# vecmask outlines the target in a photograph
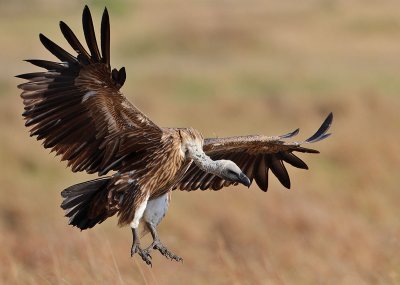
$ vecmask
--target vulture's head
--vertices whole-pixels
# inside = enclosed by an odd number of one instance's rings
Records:
[[[220,169],[219,176],[223,179],[224,179],[228,181],[237,182],[249,187],[251,183],[250,179],[244,174],[241,170],[233,161],[227,160],[220,160],[216,162],[219,164],[219,171]]]

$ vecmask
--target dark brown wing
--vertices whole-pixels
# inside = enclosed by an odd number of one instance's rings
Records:
[[[90,173],[98,172],[102,175],[111,169],[115,169],[127,153],[142,150],[160,140],[163,131],[152,122],[126,99],[119,90],[124,83],[126,77],[124,68],[111,70],[110,63],[110,36],[109,17],[106,8],[103,14],[101,25],[101,54],[97,45],[91,14],[87,6],[85,6],[82,19],[84,34],[90,53],[86,51],[69,27],[64,23],[60,21],[60,28],[67,41],[77,53],[76,57],[70,54],[40,33],[40,40],[49,51],[62,62],[54,62],[42,60],[26,60],[35,65],[43,68],[47,71],[24,74],[17,76],[29,81],[18,86],[23,91],[21,95],[25,108],[23,115],[26,121],[25,125],[30,128],[31,136],[37,136],[37,140],[43,140],[44,148],[50,148],[68,162],[74,172],[84,170]]]
[[[300,146],[303,144],[313,143],[327,138],[330,134],[326,134],[334,118],[331,112],[316,133],[308,139],[303,142],[285,142],[284,139],[290,138],[298,134],[299,129],[285,135],[274,137],[258,136],[260,135],[224,138],[213,138],[205,139],[203,148],[205,153],[210,156],[213,160],[226,159],[234,161],[250,179],[252,182],[254,179],[261,190],[267,191],[268,187],[268,177],[269,169],[276,176],[283,186],[290,189],[290,179],[287,171],[284,162],[289,164],[297,168],[308,169],[306,163],[296,156],[294,152],[311,153],[320,153],[316,150],[307,148]],[[238,184],[228,181],[226,181],[212,174],[207,173],[201,170],[193,163],[186,173],[180,184],[176,186],[177,189],[190,191],[199,189],[204,190],[209,189],[218,190],[224,187]]]

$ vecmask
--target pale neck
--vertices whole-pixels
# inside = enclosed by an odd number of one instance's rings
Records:
[[[206,155],[200,146],[196,144],[191,144],[187,146],[187,148],[189,156],[198,167],[202,170],[206,172],[214,174],[219,176],[221,171],[218,161],[213,161],[210,157]]]

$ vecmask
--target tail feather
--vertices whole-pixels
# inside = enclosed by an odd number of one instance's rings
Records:
[[[102,222],[109,217],[109,214],[106,207],[107,197],[107,186],[111,177],[107,177],[105,178],[101,178],[85,182],[71,186],[60,193],[63,198],[62,206],[60,207],[66,211],[66,217],[69,217],[69,224],[77,227],[82,230],[91,228],[97,224]]]

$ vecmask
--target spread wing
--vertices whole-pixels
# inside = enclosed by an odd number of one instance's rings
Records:
[[[17,76],[29,81],[18,86],[23,91],[21,95],[25,108],[23,115],[26,121],[25,125],[30,128],[30,134],[43,142],[44,148],[49,148],[68,162],[74,172],[84,170],[90,173],[98,172],[103,174],[116,167],[129,152],[142,150],[160,140],[163,131],[151,121],[125,98],[119,90],[124,83],[126,77],[124,68],[111,70],[110,63],[110,29],[107,9],[104,10],[101,25],[101,54],[97,44],[92,19],[89,8],[85,6],[82,19],[84,34],[89,51],[86,51],[73,32],[64,22],[60,22],[61,31],[68,42],[78,55],[73,56],[40,33],[41,43],[62,62],[54,62],[42,60],[26,60],[31,63],[47,71],[24,74]]]
[[[203,148],[204,152],[214,160],[225,159],[231,160],[237,164],[251,181],[255,180],[256,183],[261,190],[267,191],[268,187],[268,179],[269,169],[275,175],[283,186],[290,189],[290,179],[284,163],[289,164],[297,168],[308,169],[306,163],[296,156],[295,152],[306,153],[320,153],[316,150],[301,146],[322,140],[330,136],[327,132],[333,120],[333,116],[331,112],[321,126],[313,136],[302,142],[286,142],[285,140],[298,134],[299,129],[287,134],[275,137],[258,136],[249,136],[222,138],[213,138],[205,139]],[[199,189],[204,190],[209,189],[218,190],[236,183],[224,180],[212,174],[202,171],[193,163],[185,174],[183,178],[176,188],[182,190],[190,191]]]

